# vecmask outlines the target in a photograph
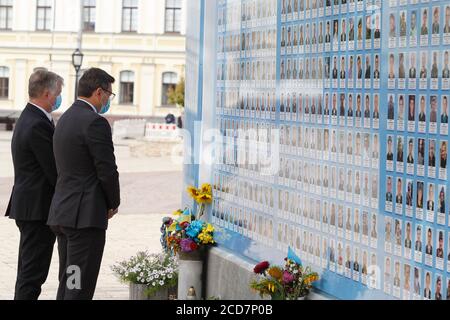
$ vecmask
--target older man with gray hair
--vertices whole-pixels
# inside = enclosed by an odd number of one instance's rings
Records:
[[[57,175],[52,143],[54,130],[54,124],[51,113],[61,106],[61,94],[63,83],[63,78],[52,72],[40,68],[31,75],[29,82],[29,100],[18,121],[13,135],[11,148],[15,174],[14,185],[6,215],[15,220],[20,232],[20,238],[17,275],[14,300],[37,300],[41,292],[41,288],[47,278],[56,237],[46,223],[56,183]]]

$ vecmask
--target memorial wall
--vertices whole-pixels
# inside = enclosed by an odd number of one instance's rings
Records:
[[[448,101],[450,97],[450,1],[414,0],[327,0],[217,0],[215,58],[215,86],[214,127],[221,132],[217,144],[218,156],[212,172],[215,196],[211,214],[212,221],[219,229],[219,245],[255,262],[271,259],[281,264],[290,246],[306,265],[310,265],[322,275],[316,289],[339,299],[445,299],[450,297],[450,205],[447,162],[448,150]]]

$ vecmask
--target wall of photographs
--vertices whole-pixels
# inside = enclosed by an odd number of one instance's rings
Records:
[[[450,299],[450,219],[446,201],[450,201],[447,166],[448,144],[448,105],[450,80],[449,61],[450,39],[450,1],[412,0],[219,0],[217,16],[216,125],[222,135],[220,160],[214,169],[214,200],[212,218],[216,225],[235,237],[232,246],[226,240],[220,244],[236,250],[235,242],[261,246],[261,252],[276,251],[285,253],[289,246],[307,263],[321,271],[322,279],[317,288],[339,298]]]

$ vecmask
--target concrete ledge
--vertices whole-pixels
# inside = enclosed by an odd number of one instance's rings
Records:
[[[223,300],[256,300],[261,299],[258,294],[251,291],[249,284],[253,276],[253,269],[254,265],[245,260],[240,258],[225,250],[217,247],[209,250],[206,280],[207,280],[206,293],[206,298],[214,297]]]

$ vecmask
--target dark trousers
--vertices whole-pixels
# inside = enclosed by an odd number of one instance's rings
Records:
[[[37,300],[41,292],[41,288],[48,276],[55,240],[55,235],[47,225],[45,221],[15,221],[20,231],[20,240],[18,260],[17,277],[15,289],[15,300]]]
[[[79,229],[60,227],[51,227],[57,236],[60,268],[59,266],[59,286],[57,294],[57,300],[92,300],[94,295],[101,264],[105,243],[105,230],[95,228]]]

